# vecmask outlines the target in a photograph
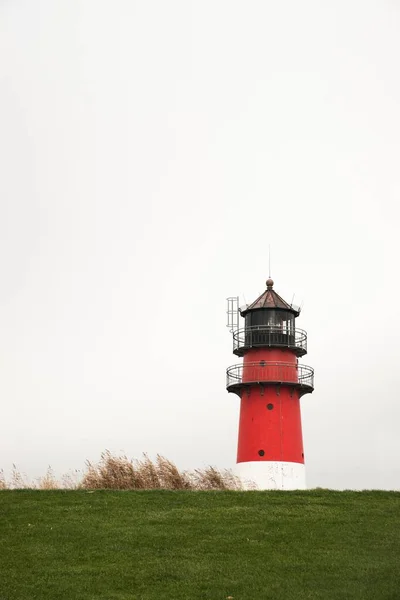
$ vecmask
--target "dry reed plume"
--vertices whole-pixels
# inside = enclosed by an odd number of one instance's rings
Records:
[[[45,475],[31,482],[13,466],[11,477],[9,481],[5,478],[4,472],[0,470],[0,489],[74,489],[97,490],[102,489],[125,490],[142,490],[155,489],[178,490],[243,490],[241,480],[228,470],[218,470],[211,466],[204,469],[197,469],[193,471],[180,471],[173,462],[158,454],[154,462],[145,454],[142,459],[131,460],[124,456],[114,456],[110,451],[104,451],[98,464],[87,461],[85,471],[80,478],[77,471],[74,475],[65,475],[60,482],[55,477],[50,466]]]

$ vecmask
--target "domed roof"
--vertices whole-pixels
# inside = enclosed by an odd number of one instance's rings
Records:
[[[263,309],[280,309],[289,311],[298,316],[300,312],[297,307],[290,305],[278,294],[273,290],[274,281],[270,278],[266,281],[267,288],[254,302],[247,306],[241,311],[241,315],[243,316],[248,312],[252,310]]]

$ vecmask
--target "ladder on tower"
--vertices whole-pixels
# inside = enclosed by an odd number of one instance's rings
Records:
[[[226,325],[229,329],[231,333],[239,329],[239,297],[228,297],[227,300],[227,325]]]

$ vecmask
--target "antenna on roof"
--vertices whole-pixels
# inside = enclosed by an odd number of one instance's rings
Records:
[[[269,243],[269,276],[267,277],[271,278],[271,247]]]
[[[294,302],[295,297],[295,293],[294,293],[292,298],[291,305],[292,307]]]

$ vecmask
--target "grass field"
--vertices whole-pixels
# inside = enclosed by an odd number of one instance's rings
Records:
[[[319,599],[400,600],[400,492],[337,492],[327,491],[289,492],[98,491],[77,490],[71,491],[7,490],[0,492],[0,600],[126,600],[201,600],[242,600]]]

